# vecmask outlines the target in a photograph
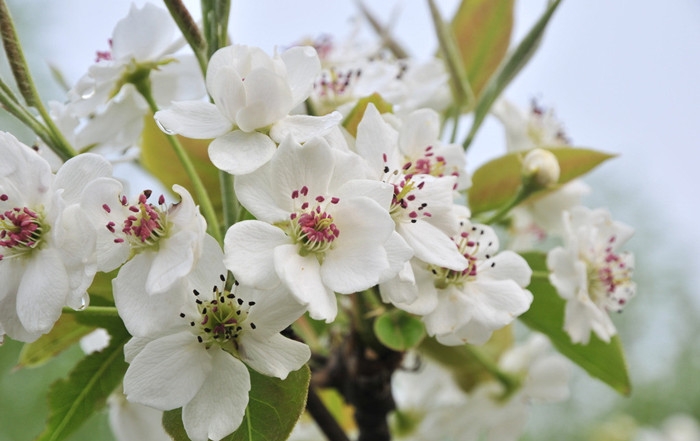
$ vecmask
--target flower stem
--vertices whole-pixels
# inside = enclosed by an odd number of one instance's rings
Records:
[[[517,377],[509,373],[502,371],[494,360],[487,356],[478,348],[476,346],[467,344],[463,346],[469,354],[503,385],[505,389],[504,398],[507,397],[514,392],[520,387],[520,382]]]
[[[179,141],[176,136],[166,133],[166,137],[171,145],[193,185],[193,189],[203,215],[207,221],[207,232],[221,244],[224,242],[217,215],[207,191],[186,150]],[[159,109],[151,93],[150,80],[147,74],[143,76],[135,77],[132,82],[139,92],[148,103],[151,111],[154,115]]]
[[[36,108],[48,130],[36,131],[34,126],[30,124],[24,119],[19,118],[39,135],[62,159],[66,160],[78,154],[55,125],[48,112],[44,106],[29,71],[28,65],[24,56],[14,24],[6,4],[5,0],[0,0],[0,34],[8,61],[19,90],[27,105]],[[17,113],[12,114],[18,117]]]
[[[119,317],[118,312],[116,307],[110,306],[90,306],[83,310],[76,310],[69,307],[63,307],[63,313],[74,314],[80,314],[86,317],[95,318],[101,318],[108,317],[112,318]]]
[[[207,44],[198,27],[188,10],[181,0],[163,0],[172,17],[176,23],[184,37],[192,49],[198,61],[202,73],[206,75],[206,70],[208,62],[207,48]]]
[[[234,190],[234,176],[224,171],[219,171],[219,178],[221,191],[223,210],[223,228],[226,230],[235,223],[240,220],[240,204]]]
[[[231,4],[230,0],[201,0],[204,34],[207,44],[208,58],[220,48],[228,44],[228,26]]]
[[[329,441],[349,441],[349,439],[334,417],[326,407],[316,392],[314,387],[311,385],[308,390],[308,396],[306,406],[307,410],[319,427]]]

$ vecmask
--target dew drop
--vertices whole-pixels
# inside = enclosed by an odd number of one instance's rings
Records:
[[[174,135],[177,133],[172,130],[169,129],[162,124],[160,120],[156,119],[155,121],[160,130],[164,132],[165,134],[170,135]]]
[[[78,310],[84,310],[89,306],[90,300],[89,296],[86,292],[81,298],[80,301],[80,305],[78,308]]]
[[[81,90],[79,94],[82,99],[88,99],[94,96],[96,92],[95,84],[94,83],[86,85],[82,90]]]

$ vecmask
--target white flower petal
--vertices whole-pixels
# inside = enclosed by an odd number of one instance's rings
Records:
[[[337,312],[337,303],[333,291],[324,285],[321,279],[319,262],[314,255],[302,256],[298,254],[297,245],[289,244],[275,248],[274,257],[275,268],[279,277],[299,302],[306,306],[312,318],[329,322],[335,319]]]
[[[274,268],[274,249],[291,241],[281,229],[257,220],[239,222],[230,227],[225,236],[224,245],[225,254],[224,261],[225,265],[241,283],[261,289],[271,289],[278,285],[279,281]]]
[[[292,100],[292,95],[285,78],[274,72],[263,68],[257,68],[248,73],[245,77],[246,106],[238,110],[235,121],[239,128],[245,132],[249,132],[266,127],[285,117],[294,106]]]
[[[124,392],[129,400],[163,410],[169,410],[179,408],[190,402],[200,389],[207,378],[218,373],[212,373],[212,356],[197,340],[188,330],[180,333],[165,336],[149,342],[132,361],[124,377]]]
[[[176,133],[189,138],[202,139],[207,139],[219,137],[231,131],[234,127],[232,122],[219,112],[218,108],[212,103],[201,101],[178,101],[172,103],[172,107],[156,112],[154,117],[159,126],[167,133]]]
[[[267,136],[257,132],[247,133],[239,130],[235,130],[217,138],[208,146],[209,157],[216,167],[222,170],[235,175],[240,175],[250,173],[256,170],[269,161],[276,151],[276,144]]]
[[[48,332],[59,317],[66,303],[66,299],[69,288],[69,279],[58,252],[54,249],[48,248],[34,255],[28,262],[17,292],[17,314],[23,326],[31,333],[37,332],[44,333]]]
[[[174,24],[167,11],[147,2],[141,9],[132,4],[129,14],[117,23],[113,32],[111,41],[113,57],[119,59],[130,57],[138,61],[157,60],[170,48],[175,30]]]
[[[298,370],[309,360],[311,354],[309,347],[305,344],[285,337],[280,334],[275,334],[263,339],[256,331],[251,331],[244,334],[240,340],[239,355],[241,360],[257,371],[265,375],[285,379],[290,372]]]
[[[462,271],[467,267],[468,263],[465,257],[460,253],[455,245],[455,242],[442,231],[431,224],[418,218],[415,223],[403,222],[397,225],[397,231],[413,249],[415,257],[425,262],[457,271]]]
[[[301,103],[308,98],[313,88],[314,83],[321,70],[321,64],[316,50],[310,46],[299,46],[288,49],[280,55],[287,69],[287,80],[292,93],[292,102],[296,105]]]
[[[202,384],[200,389],[193,399],[183,407],[182,418],[188,436],[194,441],[204,441],[208,439],[218,441],[235,431],[241,424],[248,402],[248,393],[250,389],[250,377],[247,369],[240,361],[222,350],[213,347],[211,351],[211,371]]]
[[[340,123],[342,116],[339,112],[334,112],[321,116],[299,115],[290,115],[280,119],[272,125],[270,132],[270,136],[275,142],[279,143],[289,136],[295,141],[300,143],[304,143],[315,137],[323,136],[329,132]]]
[[[199,234],[195,231],[180,231],[160,242],[158,251],[154,255],[150,266],[150,270],[145,285],[146,293],[151,294],[162,293],[168,290],[178,281],[190,273],[198,256],[199,247],[193,248],[192,243],[197,241]]]
[[[66,203],[77,203],[83,190],[89,182],[100,177],[110,177],[112,174],[112,166],[104,157],[96,154],[88,153],[84,153],[70,159],[60,168],[56,174],[55,187],[60,188],[64,190],[62,196]]]

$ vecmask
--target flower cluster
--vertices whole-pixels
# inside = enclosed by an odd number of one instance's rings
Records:
[[[492,111],[505,125],[509,147],[487,181],[468,171],[464,145],[456,142],[462,112],[473,110],[455,96],[454,60],[432,59],[426,62],[396,55],[379,46],[357,50],[324,38],[268,54],[262,49],[203,35],[185,10],[166,10],[147,3],[117,23],[107,51],[98,51],[94,66],[37,123],[37,150],[6,133],[0,135],[0,336],[30,344],[46,334],[70,332],[70,324],[53,328],[64,315],[106,314],[110,341],[90,358],[112,349],[122,353],[128,366],[107,394],[119,437],[166,436],[150,419],[181,409],[181,418],[166,418],[169,432],[180,426],[192,441],[222,440],[246,425],[248,431],[262,430],[259,402],[274,409],[281,427],[259,439],[285,439],[298,419],[308,394],[310,413],[316,387],[335,387],[355,409],[360,432],[373,433],[362,415],[367,397],[354,389],[370,386],[368,396],[389,389],[379,425],[392,408],[391,377],[409,351],[447,363],[456,375],[474,374],[467,389],[471,399],[444,408],[464,412],[469,417],[442,428],[476,439],[483,428],[492,439],[515,439],[526,419],[525,403],[536,397],[563,399],[567,375],[559,357],[539,357],[548,344],[542,335],[522,346],[501,348],[494,359],[473,350],[512,333],[510,324],[538,306],[537,285],[559,292],[561,310],[534,311],[526,323],[546,314],[563,314],[564,326],[549,333],[563,345],[587,344],[592,332],[607,343],[615,331],[608,311],[619,311],[634,294],[633,257],[618,249],[631,236],[631,229],[610,219],[608,212],[579,207],[579,197],[587,190],[556,149],[573,150],[550,113],[535,105],[527,117],[503,100]],[[113,174],[112,161],[135,162],[144,151],[163,160],[148,172],[174,183],[171,194],[133,188]],[[547,256],[522,253],[546,238],[564,238]],[[423,419],[416,435],[437,429],[448,415],[441,410]],[[54,169],[36,150],[56,153],[60,159]],[[464,366],[454,364],[467,349],[471,355]],[[219,186],[208,185],[210,175],[219,175]],[[260,385],[265,380],[290,396]],[[89,307],[90,295],[99,297],[99,306]],[[599,157],[584,151],[583,160]],[[454,125],[451,138],[444,127]]]

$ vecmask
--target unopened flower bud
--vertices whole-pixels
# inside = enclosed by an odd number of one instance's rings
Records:
[[[522,165],[522,174],[524,178],[534,183],[539,187],[544,188],[552,186],[558,182],[560,174],[560,167],[556,156],[550,151],[538,148],[529,151],[524,157]]]

